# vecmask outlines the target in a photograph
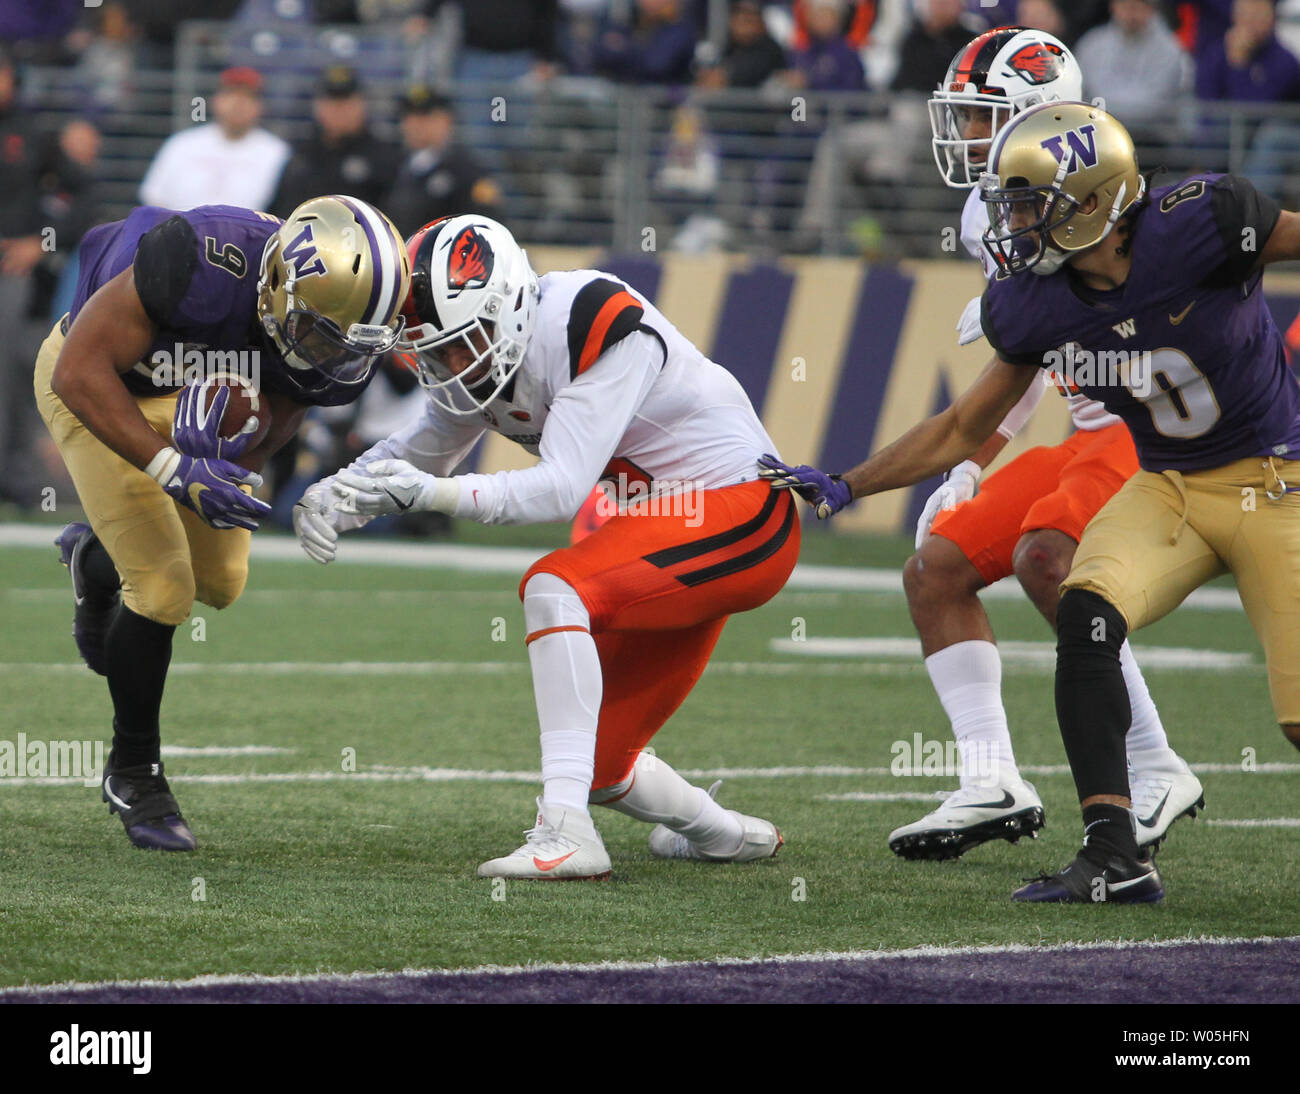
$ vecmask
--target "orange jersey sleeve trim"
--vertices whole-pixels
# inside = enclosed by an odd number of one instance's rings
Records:
[[[621,291],[607,300],[598,313],[589,331],[579,358],[576,375],[580,375],[596,361],[605,348],[605,339],[614,323],[628,308],[635,309],[639,316],[643,309],[637,300],[629,292]]]

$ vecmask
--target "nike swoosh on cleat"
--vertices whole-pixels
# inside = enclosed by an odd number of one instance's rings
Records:
[[[1008,791],[1004,791],[1003,799],[999,801],[957,806],[955,808],[977,809],[984,808],[1002,809],[1011,807],[1015,802],[1014,796]]]
[[[106,795],[112,802],[124,810],[128,810],[131,806],[115,794],[111,788],[110,784],[106,781],[103,788]]]
[[[577,848],[567,854],[556,859],[545,861],[541,860],[534,856],[533,861],[534,866],[539,870],[545,872],[552,870],[577,852]]]
[[[1154,811],[1148,818],[1138,818],[1139,823],[1148,827],[1154,827],[1158,821],[1168,800],[1171,790],[1164,795],[1164,796]]]
[[[1119,892],[1132,886],[1146,881],[1150,879],[1151,875],[1149,872],[1141,875],[1135,878],[1120,882],[1106,884],[1109,892]]]

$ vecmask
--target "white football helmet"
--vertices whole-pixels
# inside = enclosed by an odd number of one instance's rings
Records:
[[[501,223],[483,216],[461,215],[434,221],[420,229],[406,243],[412,266],[412,288],[404,312],[406,321],[398,349],[418,368],[420,379],[430,399],[455,415],[477,414],[506,388],[520,367],[535,326],[540,288],[525,252]]]
[[[955,55],[944,81],[928,101],[935,161],[944,180],[950,187],[970,189],[977,184],[987,162],[991,140],[1010,117],[1033,106],[1049,101],[1082,99],[1082,72],[1073,54],[1055,37],[1042,31],[1001,26],[977,37]]]

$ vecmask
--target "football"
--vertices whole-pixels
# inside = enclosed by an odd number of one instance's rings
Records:
[[[252,440],[243,451],[247,453],[256,448],[265,438],[270,428],[271,418],[269,406],[256,387],[247,379],[235,373],[219,372],[210,377],[204,396],[203,411],[207,411],[220,388],[226,386],[232,389],[219,428],[219,435],[225,439],[234,439],[242,434],[250,418],[256,417],[257,421]]]

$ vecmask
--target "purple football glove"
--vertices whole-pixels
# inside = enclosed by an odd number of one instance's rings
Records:
[[[841,510],[853,500],[850,488],[838,475],[828,474],[808,465],[789,466],[770,454],[759,457],[760,476],[770,482],[774,488],[786,488],[794,490],[800,497],[814,508],[819,519],[824,519]]]
[[[240,484],[248,484],[255,488],[262,484],[260,475],[219,459],[196,459],[178,452],[180,462],[163,485],[164,491],[179,503],[195,511],[204,522],[217,529],[243,528],[252,531],[257,529],[259,520],[271,512],[269,505],[241,491]]]
[[[173,446],[182,454],[201,459],[233,460],[244,452],[259,425],[256,415],[249,418],[238,436],[228,439],[221,437],[218,431],[227,405],[235,393],[229,384],[219,384],[207,411],[203,410],[204,395],[215,382],[212,377],[203,382],[183,388],[177,400],[172,434]]]

